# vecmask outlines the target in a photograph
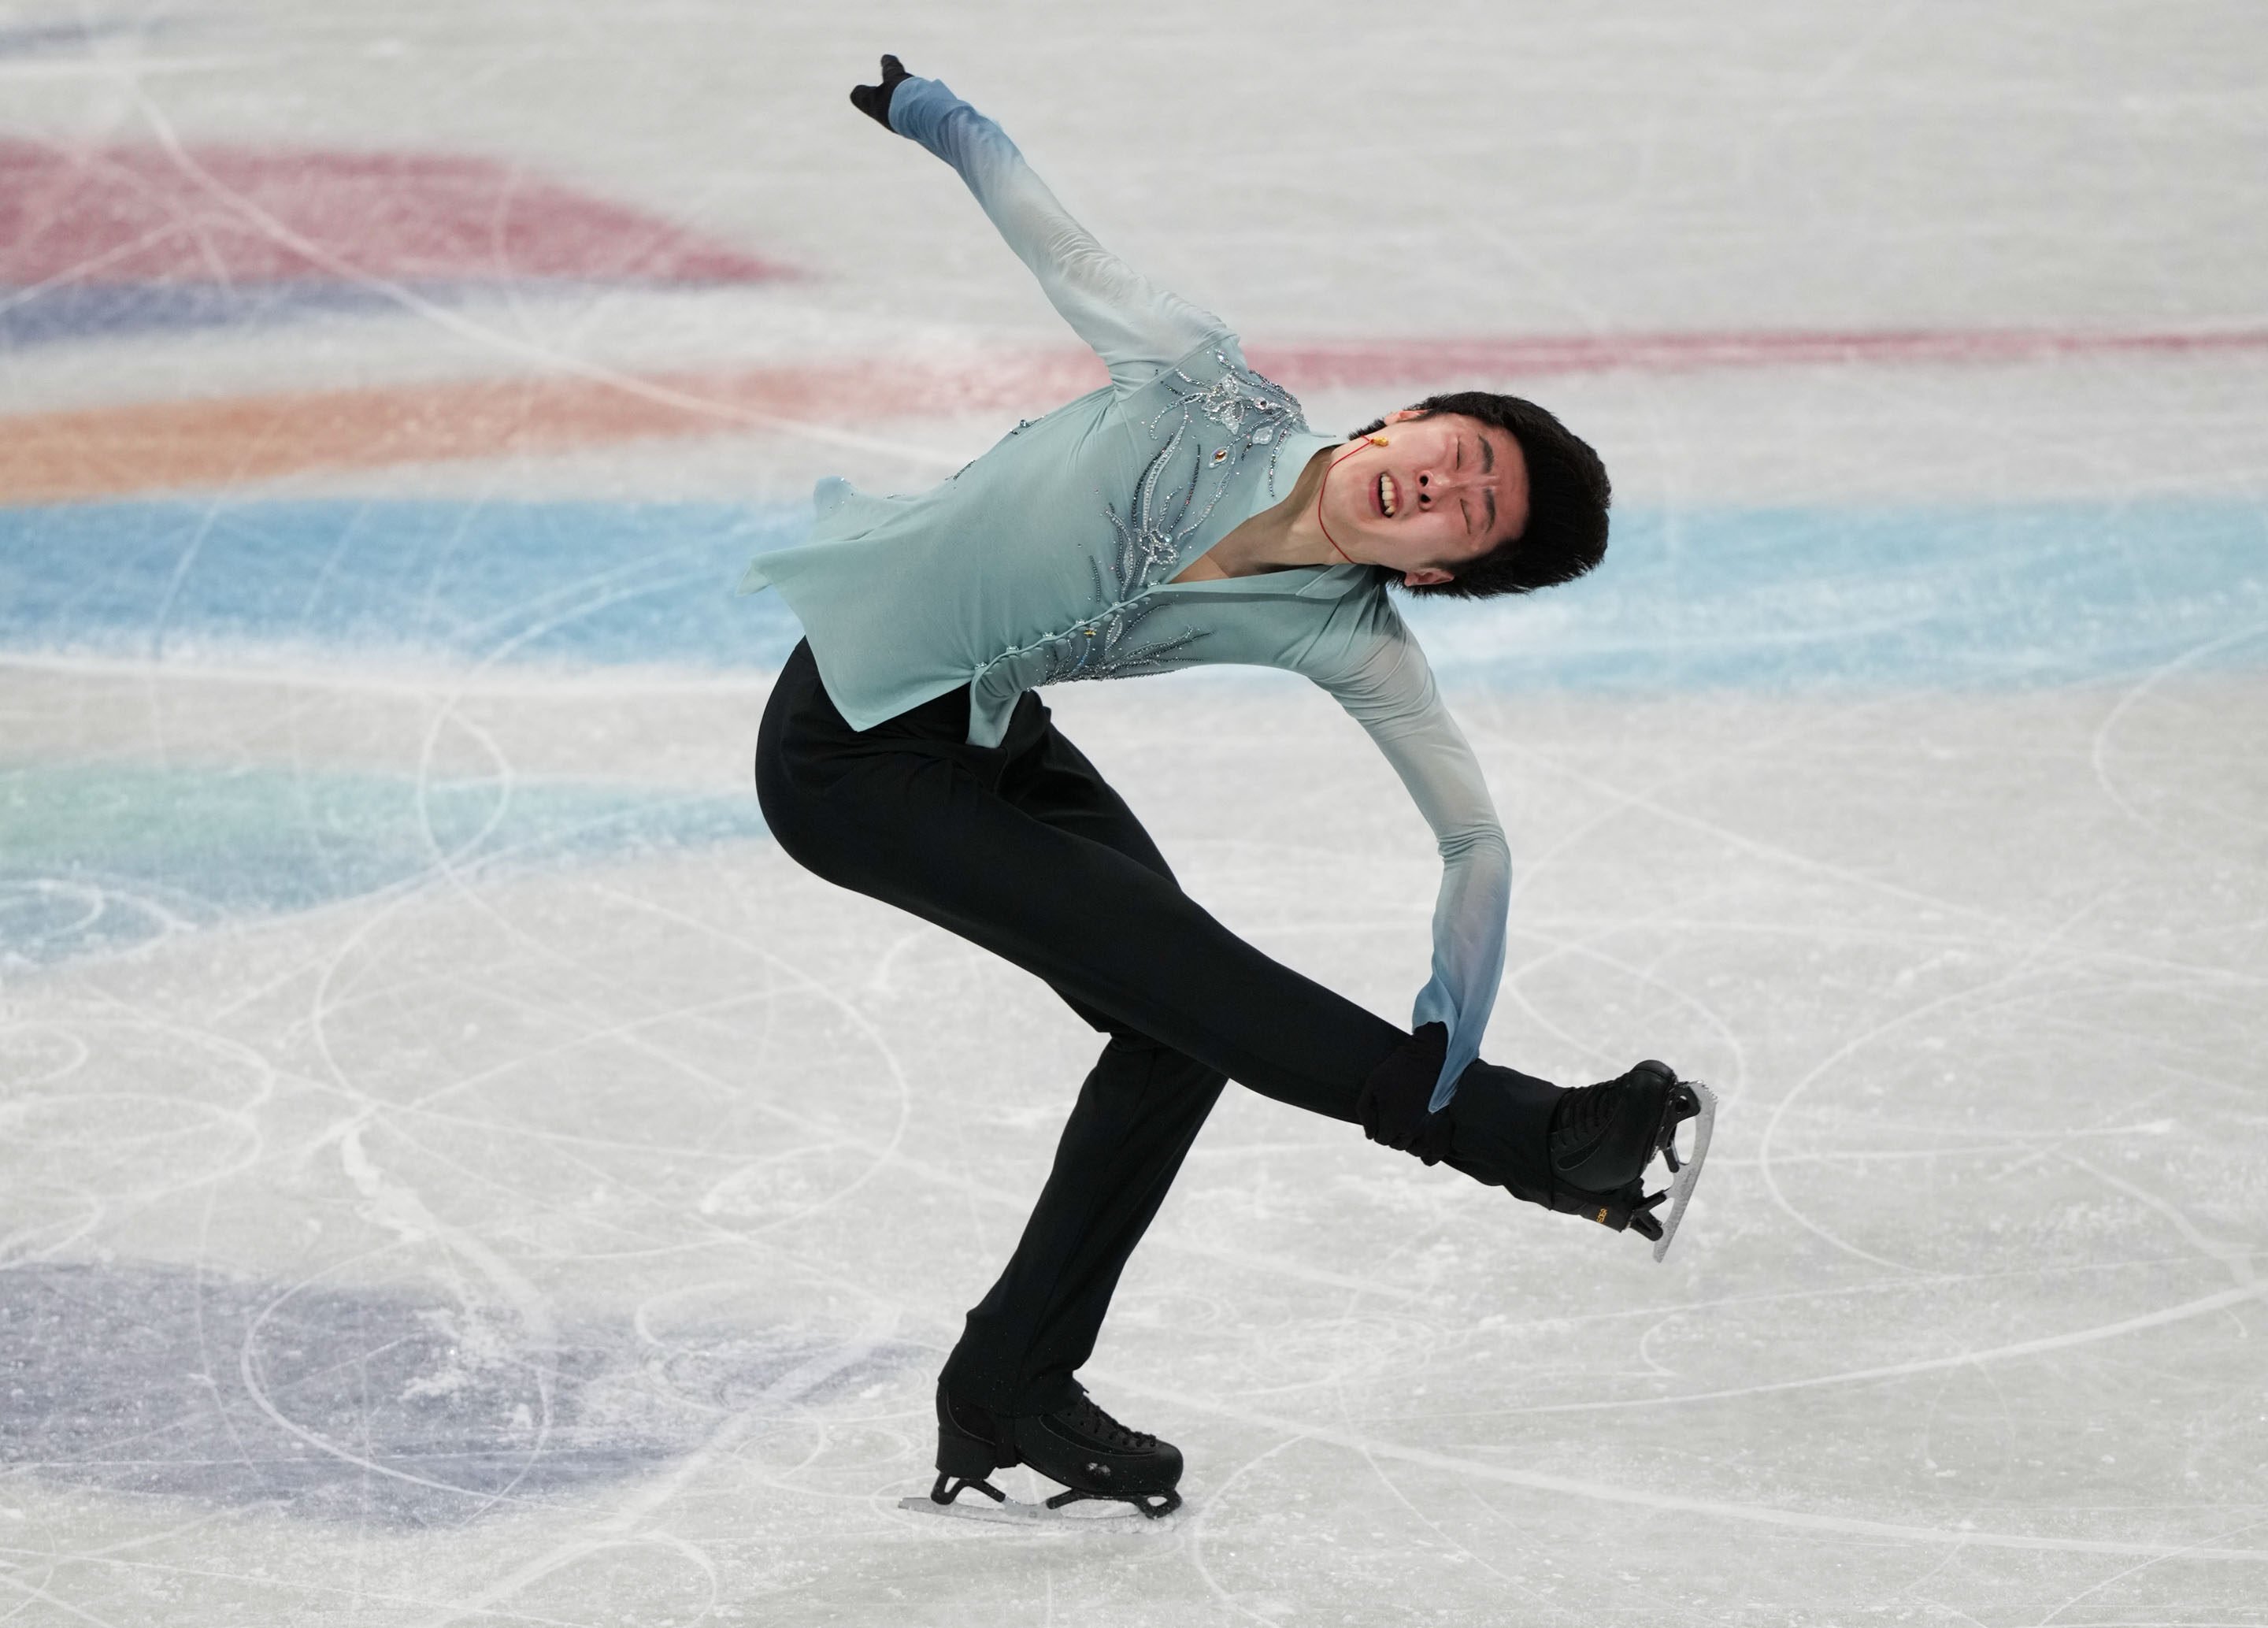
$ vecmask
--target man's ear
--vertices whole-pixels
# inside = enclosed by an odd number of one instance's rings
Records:
[[[1422,416],[1418,409],[1412,408],[1400,409],[1385,416],[1383,422],[1388,425],[1417,418]]]
[[[1405,572],[1404,582],[1406,586],[1428,586],[1449,582],[1454,579],[1451,573],[1439,568],[1419,568]]]

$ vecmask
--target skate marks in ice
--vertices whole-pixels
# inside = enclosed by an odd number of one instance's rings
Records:
[[[1013,1498],[986,1480],[965,1480],[939,1473],[929,1494],[901,1498],[896,1506],[901,1510],[932,1517],[1020,1527],[1026,1529],[1128,1532],[1172,1529],[1184,1504],[1177,1491],[1129,1499],[1065,1490],[1035,1503]]]
[[[568,1322],[546,1341],[530,1342],[508,1312],[468,1302],[430,1284],[378,1288],[252,1280],[175,1264],[26,1262],[0,1273],[0,1369],[9,1379],[0,1406],[0,1462],[6,1476],[223,1506],[266,1506],[307,1519],[421,1529],[463,1526],[495,1511],[548,1506],[598,1486],[648,1477],[707,1440],[721,1414],[798,1405],[899,1372],[926,1354],[906,1345],[862,1346],[844,1364],[813,1364],[836,1344],[811,1330],[740,1327],[675,1331],[662,1349],[618,1323]],[[825,1377],[785,1396],[772,1394],[786,1376],[820,1370]]]
[[[1680,1081],[1679,1091],[1691,1094],[1693,1111],[1689,1115],[1678,1114],[1679,1104],[1673,1098],[1672,1116],[1663,1128],[1661,1151],[1674,1179],[1668,1190],[1669,1208],[1660,1225],[1660,1234],[1653,1245],[1653,1260],[1663,1261],[1676,1234],[1705,1160],[1712,1133],[1717,1096],[1710,1087],[1697,1081]],[[1690,1123],[1693,1128],[1690,1147],[1681,1155],[1675,1145],[1679,1125]]]

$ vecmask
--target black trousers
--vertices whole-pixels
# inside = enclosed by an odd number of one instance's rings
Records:
[[[1181,890],[1161,853],[1124,802],[1027,693],[998,748],[968,746],[968,693],[957,690],[862,733],[852,731],[827,696],[806,645],[799,645],[781,674],[763,717],[755,779],[769,826],[784,850],[817,875],[930,920],[1041,976],[1109,1042],[1079,1093],[1039,1202],[1005,1270],[968,1319],[943,1376],[955,1394],[1001,1414],[1050,1411],[1070,1401],[1120,1276],[1227,1078],[1275,1099],[1352,1123],[1363,1080],[1409,1034],[1245,944]]]

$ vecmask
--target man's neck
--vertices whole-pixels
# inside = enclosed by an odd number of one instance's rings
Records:
[[[1176,580],[1244,577],[1270,571],[1338,564],[1339,558],[1317,524],[1316,505],[1326,470],[1341,448],[1326,446],[1311,457],[1287,497],[1242,522]]]

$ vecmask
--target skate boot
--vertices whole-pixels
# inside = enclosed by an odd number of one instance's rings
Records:
[[[939,1425],[938,1477],[928,1498],[902,1499],[901,1507],[1010,1521],[1044,1520],[1071,1505],[1085,1501],[1123,1501],[1148,1518],[1163,1517],[1181,1506],[1175,1488],[1183,1469],[1180,1450],[1150,1434],[1128,1429],[1108,1416],[1080,1389],[1067,1406],[1046,1414],[1001,1417],[948,1394],[941,1381],[936,1395]],[[986,1478],[995,1470],[1021,1462],[1069,1489],[1034,1506],[1011,1499]],[[956,1506],[958,1495],[973,1489],[992,1500],[991,1506]]]
[[[1705,1156],[1713,1123],[1715,1094],[1698,1082],[1682,1081],[1666,1064],[1646,1059],[1617,1079],[1568,1092],[1555,1107],[1548,1140],[1552,1182],[1551,1207],[1560,1212],[1580,1214],[1617,1231],[1634,1230],[1654,1243],[1654,1258],[1663,1259],[1676,1231]],[[1659,1153],[1674,1179],[1670,1187],[1649,1195],[1644,1191],[1644,1173]],[[1690,1150],[1681,1156],[1676,1143],[1678,1128],[1689,1119],[1696,1123]],[[1653,1212],[1666,1198],[1672,1202],[1666,1219]]]

